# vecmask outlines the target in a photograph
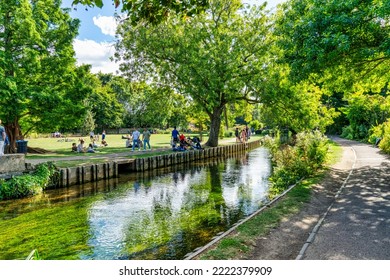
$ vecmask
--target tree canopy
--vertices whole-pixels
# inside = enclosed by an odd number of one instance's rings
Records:
[[[337,131],[343,130],[342,135],[352,139],[369,140],[373,143],[378,139],[386,136],[382,124],[388,121],[390,108],[388,102],[390,74],[390,13],[390,2],[385,0],[348,0],[344,1],[300,0],[291,0],[282,5],[278,12],[275,29],[278,36],[278,44],[283,50],[283,55],[279,59],[291,66],[290,78],[296,82],[308,80],[328,94],[328,104],[343,113],[343,117],[338,119],[336,124],[339,128],[332,127]]]
[[[378,79],[385,76],[389,79],[390,55],[390,2],[386,0],[348,0],[344,1],[302,0],[291,0],[282,5],[277,22],[277,29],[281,39],[279,43],[285,51],[285,60],[291,65],[293,74],[296,78],[303,79],[314,73],[322,74],[330,71],[332,74],[345,77],[344,72],[356,81],[375,76]]]
[[[82,80],[89,71],[86,67],[76,68],[72,43],[77,34],[79,21],[70,18],[68,11],[61,8],[61,0],[40,0],[34,1],[22,0],[18,1],[11,0],[0,2],[0,90],[2,101],[0,116],[4,123],[13,147],[16,139],[24,138],[20,126],[23,122],[25,132],[35,127],[39,127],[43,131],[48,131],[62,126],[67,127],[74,125],[84,113],[83,98],[90,90]]]
[[[210,2],[210,7],[207,13],[199,15],[185,22],[173,19],[156,26],[139,25],[135,27],[125,21],[119,28],[119,35],[122,39],[118,42],[116,58],[122,62],[121,71],[132,80],[143,79],[153,81],[157,84],[164,84],[173,88],[176,92],[187,95],[191,99],[210,117],[210,132],[208,145],[217,147],[222,112],[227,104],[233,104],[241,100],[255,101],[259,86],[264,80],[272,55],[271,40],[267,17],[264,11],[264,7],[255,7],[250,10],[240,10],[242,2],[233,0],[215,0]]]
[[[128,20],[135,25],[142,21],[145,21],[153,24],[157,24],[165,20],[171,15],[178,15],[185,18],[198,14],[206,9],[209,4],[209,0],[198,0],[176,1],[171,0],[167,1],[153,0],[112,0],[112,4],[117,8],[121,6],[122,8],[122,12],[126,12],[128,15]],[[91,6],[103,7],[103,0],[73,0],[73,4],[81,4]]]

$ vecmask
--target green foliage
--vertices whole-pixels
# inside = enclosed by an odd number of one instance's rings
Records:
[[[308,170],[306,172],[310,174],[322,167],[322,166],[326,160],[326,158],[328,151],[328,140],[320,131],[316,130],[308,133],[299,133],[297,136],[296,143],[295,147],[297,148],[298,154],[301,159]]]
[[[259,130],[263,128],[264,125],[259,121],[257,120],[252,120],[249,124],[249,126],[255,130]]]
[[[389,104],[385,97],[390,77],[389,69],[390,65],[390,27],[388,23],[390,19],[389,1],[383,0],[354,1],[356,0],[336,1],[308,0],[292,0],[283,4],[277,13],[275,30],[278,37],[278,45],[284,50],[280,60],[288,64],[291,70],[289,77],[294,81],[310,81],[320,88],[325,94],[322,99],[327,108],[333,108],[345,114],[332,116],[336,118],[336,125],[330,128],[329,132],[340,133],[343,126],[342,135],[347,138],[368,141],[370,129],[384,122],[389,116]],[[306,120],[299,116],[297,120]]]
[[[349,125],[342,128],[341,138],[342,137],[350,140],[354,139],[354,132],[351,126]]]
[[[88,135],[90,133],[88,132],[94,131],[95,127],[95,125],[94,114],[89,110],[88,110],[85,117],[82,128],[84,132],[84,135]]]
[[[41,257],[39,255],[38,250],[36,250],[34,249],[29,255],[26,259],[27,260],[41,260]]]
[[[272,137],[268,135],[265,136],[262,140],[263,145],[269,149],[271,154],[271,155],[275,155],[278,151],[280,147],[281,143],[280,142],[279,132],[277,131],[276,135],[273,136],[275,137]]]
[[[381,140],[380,141],[378,146],[381,149],[386,153],[390,154],[390,119],[387,120],[387,121],[377,126],[373,127],[370,131],[369,142],[373,144],[377,144],[377,141]]]
[[[270,198],[280,193],[289,186],[295,183],[302,178],[311,175],[320,168],[322,167],[325,162],[328,151],[328,140],[321,132],[317,131],[311,132],[304,132],[297,134],[295,144],[294,146],[286,145],[279,146],[277,140],[267,140],[266,145],[270,148],[274,169],[270,179],[271,183]]]
[[[286,66],[279,66],[279,69],[273,69],[272,78],[272,88],[262,97],[262,104],[259,108],[260,120],[268,126],[274,127],[287,128],[297,133],[298,132],[313,129],[319,129],[324,132],[327,126],[333,124],[333,118],[340,114],[334,109],[323,104],[322,99],[328,94],[321,87],[309,81],[303,81],[299,83],[293,83],[289,78],[290,69]]]
[[[100,73],[92,78],[92,84],[93,90],[87,99],[86,103],[92,112],[94,121],[95,128],[99,128],[101,131],[107,128],[118,128],[123,124],[124,110],[125,105],[118,100],[120,100],[118,94],[115,90],[124,90],[118,88],[122,85],[116,82],[120,79],[120,77],[114,78],[113,74],[104,74]],[[94,130],[90,129],[89,131]]]
[[[390,120],[383,124],[383,135],[381,140],[379,144],[379,148],[380,148],[385,152],[389,154],[390,154]]]
[[[349,102],[345,107],[341,109],[349,122],[349,126],[343,128],[342,137],[349,139],[361,140],[368,141],[372,143],[375,143],[374,137],[379,137],[376,132],[375,135],[370,135],[373,127],[375,127],[385,122],[390,116],[390,97],[385,95],[387,89],[383,89],[381,93],[377,94],[371,93],[364,93],[358,92],[350,95],[345,99]]]
[[[16,139],[23,138],[23,132],[34,130],[41,132],[48,132],[63,128],[72,128],[83,120],[85,109],[82,101],[90,91],[89,85],[84,85],[85,77],[88,67],[76,67],[76,61],[73,48],[73,40],[77,36],[79,21],[70,17],[69,10],[62,9],[61,2],[56,0],[21,1],[12,0],[0,2],[0,24],[1,28],[0,43],[0,94],[2,99],[0,117],[7,128],[11,143],[15,143]]]
[[[148,0],[111,0],[117,9],[122,4],[122,12],[126,12],[129,16],[128,20],[134,25],[135,25],[143,21],[146,21],[153,24],[157,24],[166,20],[172,15],[178,15],[184,19],[193,15],[198,14],[205,10],[209,6],[209,1],[205,0],[172,1]],[[102,7],[103,5],[103,0],[73,0],[73,5],[80,3],[84,5]]]
[[[349,77],[342,75],[342,79],[355,79],[354,71],[364,74],[364,79],[375,76],[388,75],[390,51],[389,45],[390,27],[389,23],[390,14],[389,0],[379,0],[357,1],[353,0],[337,1],[309,0],[293,0],[285,3],[279,12],[277,30],[281,39],[279,43],[285,49],[285,58],[292,66],[293,70],[292,74],[297,78],[302,79],[309,77],[312,73],[322,73],[331,68],[334,79],[340,74],[340,64],[345,72],[350,73]]]
[[[51,164],[39,164],[33,174],[23,175],[19,176],[15,176],[8,180],[0,180],[0,200],[7,199],[20,198],[39,193],[51,184],[54,177],[56,176],[57,172],[56,168]]]

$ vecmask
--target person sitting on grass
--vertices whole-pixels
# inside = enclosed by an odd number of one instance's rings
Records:
[[[84,141],[83,139],[78,140],[80,141],[80,143],[77,147],[77,152],[79,153],[83,153],[85,152]]]
[[[197,149],[201,150],[202,148],[200,142],[201,142],[199,138],[200,137],[194,136],[192,139],[192,144],[195,149]]]
[[[87,151],[87,153],[95,153],[95,151],[92,144],[89,144]]]
[[[94,149],[95,149],[99,147],[97,143],[96,145],[95,138],[92,143],[93,150]]]
[[[76,143],[72,143],[72,152],[77,152],[77,150],[78,152],[77,147]]]
[[[126,142],[125,143],[125,147],[128,148],[132,148],[132,143],[131,138],[132,137],[128,136]]]
[[[101,145],[105,147],[108,146],[107,142],[104,140],[102,140],[101,143]]]

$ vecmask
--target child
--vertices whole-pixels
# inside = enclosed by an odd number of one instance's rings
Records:
[[[72,152],[77,152],[77,147],[76,143],[72,143]]]

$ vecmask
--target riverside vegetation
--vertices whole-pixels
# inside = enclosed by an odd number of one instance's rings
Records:
[[[54,164],[49,162],[50,163],[42,163],[37,166],[35,171],[31,174],[27,174],[19,176],[13,176],[10,180],[0,179],[0,200],[7,199],[11,199],[25,197],[30,195],[34,195],[43,191],[47,186],[55,185],[55,181],[58,176],[58,172]]]

